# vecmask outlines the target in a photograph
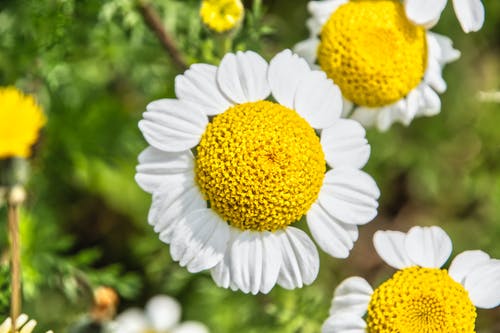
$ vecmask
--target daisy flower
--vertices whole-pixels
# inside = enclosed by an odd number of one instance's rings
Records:
[[[136,180],[145,191],[152,193],[153,200],[148,219],[162,241],[169,244],[172,258],[193,273],[209,269],[217,285],[248,293],[269,292],[276,283],[288,290],[314,282],[319,269],[319,257],[315,246],[306,233],[291,225],[306,216],[308,225],[313,237],[324,251],[335,257],[347,257],[358,235],[357,226],[371,221],[377,214],[379,191],[372,177],[359,170],[367,162],[370,152],[363,127],[357,122],[340,118],[342,104],[339,90],[323,72],[311,70],[305,61],[286,49],[268,63],[253,51],[226,54],[218,67],[206,64],[196,64],[175,80],[176,99],[164,99],[149,103],[139,126],[150,146],[140,154]]]
[[[29,317],[25,314],[21,314],[16,321],[16,329],[15,333],[32,333],[37,324],[36,320],[32,319],[29,320]],[[12,333],[12,321],[9,316],[0,326],[0,333]],[[45,333],[54,333],[51,330]]]
[[[494,308],[500,304],[500,260],[490,258],[488,254],[478,250],[463,252],[455,257],[448,270],[441,268],[448,259],[452,250],[452,243],[449,237],[440,227],[413,227],[407,234],[396,231],[379,231],[375,233],[373,240],[376,251],[385,262],[398,270],[392,277],[374,290],[362,277],[352,277],[343,281],[335,290],[329,317],[323,326],[322,333],[390,333],[394,332],[417,333],[425,332],[474,333],[476,314],[476,308]]]
[[[308,8],[312,16],[307,23],[311,33],[308,39],[295,45],[295,51],[306,58],[311,64],[318,63],[321,68],[341,89],[345,102],[344,116],[357,120],[367,127],[375,126],[381,131],[387,130],[395,121],[408,125],[416,116],[431,116],[440,112],[441,102],[438,93],[443,93],[446,89],[446,83],[441,76],[444,65],[457,59],[461,54],[453,48],[451,40],[444,36],[428,31],[428,24],[417,24],[409,18],[441,1],[425,1],[419,0],[403,2],[399,0],[325,0],[327,1],[309,1]]]
[[[213,31],[218,33],[222,33],[230,31],[237,27],[243,19],[244,13],[244,6],[240,0],[203,0],[200,9],[200,17],[203,24]]]
[[[46,119],[41,108],[37,104],[32,96],[24,94],[15,87],[0,87],[0,159],[15,157],[28,158],[31,154],[31,148],[38,138],[39,131],[45,123]]]
[[[110,332],[123,333],[208,333],[209,331],[206,326],[198,322],[190,321],[179,323],[181,316],[181,305],[174,299],[165,295],[157,295],[149,300],[145,308],[145,312],[137,308],[131,308],[118,315],[114,322],[111,325]]]

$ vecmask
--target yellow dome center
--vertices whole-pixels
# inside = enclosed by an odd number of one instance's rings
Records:
[[[203,0],[200,10],[200,16],[203,23],[210,29],[220,33],[232,30],[242,20],[244,13],[244,8],[240,0]]]
[[[13,87],[8,87],[4,88],[0,88],[0,159],[15,157],[21,157],[26,158],[31,155],[31,147],[37,141],[40,130],[46,122],[46,119],[41,108],[37,104],[32,96],[25,95],[17,89]]]
[[[334,82],[340,87],[344,97],[358,105],[370,107],[378,107],[390,104],[404,97],[422,81],[427,64],[427,52],[426,33],[424,28],[414,25],[407,19],[403,5],[400,0],[352,0],[337,9],[322,28],[318,50],[318,61],[321,67]]]
[[[284,228],[302,217],[318,197],[326,168],[324,154],[318,137],[312,127],[294,111],[276,103],[265,101],[260,101],[233,106],[218,116],[208,125],[197,149],[196,166],[197,182],[213,209],[233,226],[244,230],[265,231],[274,231]]]
[[[393,277],[376,289],[370,300],[367,319],[368,333],[474,333],[476,310],[463,286],[452,279],[446,270],[417,267],[411,267],[397,272]]]

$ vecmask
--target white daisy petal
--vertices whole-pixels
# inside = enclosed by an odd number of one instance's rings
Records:
[[[380,191],[372,177],[362,171],[355,169],[341,167],[328,171],[325,175],[322,187],[319,194],[318,200],[321,205],[328,213],[328,214],[346,224],[365,224],[371,221],[377,214],[378,203],[377,200],[380,195]]]
[[[408,107],[408,101],[404,98],[392,104],[385,107],[379,109],[377,116],[376,123],[377,128],[382,132],[386,131],[390,128],[392,124],[396,122],[400,122],[404,124],[408,124],[413,119],[415,110],[411,111]]]
[[[327,0],[323,1],[309,1],[307,8],[311,15],[315,18],[322,24],[326,23],[326,22],[334,11],[341,5],[349,1],[347,0]]]
[[[174,181],[164,183],[158,190],[153,193],[153,201],[148,216],[148,223],[154,227],[155,232],[160,233],[161,231],[160,239],[166,243],[170,243],[167,236],[170,235],[171,228],[188,213],[194,210],[199,209],[206,208],[206,202],[203,197],[194,180],[193,173],[179,174],[179,178]]]
[[[281,253],[278,240],[274,234],[268,231],[263,232],[243,231],[235,240],[231,246],[231,278],[237,288],[246,293],[257,294],[259,291],[264,294],[270,291],[277,281],[282,261]]]
[[[405,0],[404,3],[406,14],[409,20],[410,20],[416,24],[429,28],[435,23],[436,23],[445,7],[448,0]]]
[[[302,117],[306,119],[313,128],[320,129],[332,126],[341,115],[343,106],[342,97],[339,87],[334,84],[333,81],[327,78],[325,73],[320,71],[309,71],[304,77],[298,86],[294,103],[294,108]]]
[[[348,118],[348,116],[352,113],[354,106],[352,102],[344,98],[342,98],[343,102],[341,118]]]
[[[221,62],[217,72],[217,80],[219,87],[226,97],[236,103],[241,103],[252,102],[262,100],[268,97],[270,93],[270,89],[267,78],[268,63],[259,55],[253,51],[239,52],[235,54],[229,53],[225,55]]]
[[[220,218],[218,214],[211,209],[206,208],[193,211],[184,218],[178,222],[172,233],[170,250],[172,258],[179,263],[183,268],[185,265],[189,272],[193,273],[212,268],[220,262],[226,250],[230,235],[227,223]]]
[[[19,333],[32,333],[37,324],[37,321],[33,319],[31,319],[20,329]]]
[[[10,317],[9,317],[5,319],[0,326],[0,333],[9,333],[11,329],[12,325],[12,322]]]
[[[436,59],[429,59],[428,67],[424,75],[424,82],[434,89],[437,93],[443,93],[447,90],[447,85],[446,81],[442,78],[442,66],[438,63]]]
[[[114,328],[116,332],[125,333],[131,333],[142,332],[150,329],[148,321],[145,315],[142,310],[135,308],[130,308],[117,316],[115,320],[115,324],[116,324]]]
[[[500,305],[500,260],[496,259],[490,259],[488,262],[478,266],[466,276],[464,284],[465,289],[469,292],[469,296],[475,307],[488,309],[496,307]]]
[[[314,203],[309,210],[307,214],[307,224],[314,239],[321,249],[330,255],[337,258],[348,258],[349,253],[358,237],[357,225],[348,224],[344,224],[328,214],[326,210],[318,203]]]
[[[439,268],[446,262],[450,255],[452,250],[452,244],[451,240],[444,230],[437,226],[427,227],[421,227],[417,226],[410,229],[405,238],[405,248],[408,256],[413,263],[422,267],[435,268]]]
[[[181,306],[176,300],[171,297],[163,295],[157,295],[150,299],[147,303],[145,307],[145,312],[154,331],[161,332],[167,331],[173,327],[180,321],[181,315]]]
[[[348,313],[341,313],[329,317],[322,327],[322,333],[366,333],[366,323],[361,317],[354,314]]]
[[[15,321],[15,328],[19,328],[25,324],[29,319],[28,315],[27,315],[23,313],[19,315]]]
[[[366,128],[374,126],[377,120],[378,112],[374,109],[366,107],[357,106],[354,110],[349,118],[353,119],[353,120],[357,121]]]
[[[208,115],[215,115],[223,112],[229,108],[231,104],[224,96],[217,86],[217,67],[209,64],[193,64],[184,74],[178,75],[175,79],[175,91],[176,95],[179,99],[195,103],[203,106],[203,111]]]
[[[280,104],[293,109],[294,105],[294,99],[297,88],[300,82],[306,74],[310,72],[310,69],[306,61],[294,54],[289,50],[284,50],[275,56],[270,62],[268,73],[268,78],[272,93],[275,98]]]
[[[427,116],[433,116],[437,114],[441,111],[441,101],[439,95],[432,89],[426,84],[421,84],[419,88],[421,92],[422,103],[419,110],[419,114]]]
[[[283,261],[278,279],[278,284],[286,289],[301,288],[304,284],[309,285],[315,280],[319,271],[319,255],[315,246],[309,237],[302,230],[292,227],[287,227],[285,230],[274,233],[279,239]]]
[[[177,174],[186,172],[194,169],[194,159],[190,150],[179,152],[165,152],[150,146],[141,152],[138,158],[139,164],[136,168],[135,180],[144,191],[151,193],[157,189],[161,184]]]
[[[226,288],[230,288],[232,286],[236,287],[232,290],[237,290],[238,288],[232,283],[231,274],[231,249],[234,242],[242,232],[242,231],[236,228],[230,226],[229,228],[230,236],[228,242],[227,248],[223,258],[211,271],[211,275],[216,284],[220,287]]]
[[[373,239],[373,243],[376,251],[379,256],[389,265],[397,269],[401,269],[412,266],[412,263],[408,256],[406,252],[405,245],[405,233],[397,231],[380,231],[380,230],[374,233]]]
[[[420,85],[415,88],[415,89],[411,90],[404,100],[406,101],[406,109],[404,113],[401,115],[403,116],[401,120],[404,125],[408,126],[415,117],[420,107],[421,99],[422,101],[421,94]]]
[[[144,119],[139,122],[139,127],[148,143],[158,149],[166,151],[177,152],[187,150],[198,144],[208,122],[206,115],[200,109],[197,105],[192,103],[173,99],[163,99],[152,102],[147,106],[147,110],[143,115]]]
[[[474,270],[476,266],[486,263],[490,260],[490,256],[486,253],[482,251],[478,250],[473,250],[471,251],[466,251],[461,253],[454,258],[449,268],[448,272],[451,277],[457,282],[463,284],[465,279],[468,274]]]
[[[314,38],[319,35],[320,32],[322,28],[322,24],[314,17],[312,17],[306,20],[306,25],[310,33],[310,37],[313,38]]]
[[[314,37],[307,39],[298,43],[294,46],[293,51],[303,58],[307,61],[309,65],[311,65],[315,64],[317,57],[317,51],[320,41],[317,37]]]
[[[186,321],[172,329],[168,332],[175,333],[209,333],[209,332],[208,328],[204,325],[200,323],[192,321]]]
[[[363,127],[356,121],[348,119],[338,119],[334,125],[323,130],[321,134],[321,143],[328,165],[334,168],[341,166],[349,166],[357,169],[361,168],[367,163],[370,153],[370,147],[365,137],[366,133]]]
[[[480,0],[453,0],[453,5],[455,13],[458,19],[463,30],[467,33],[472,31],[473,32],[480,30],[484,22],[485,14],[484,6]]]
[[[354,314],[360,317],[362,317],[367,311],[373,290],[369,283],[364,279],[360,277],[350,277],[341,282],[335,290],[329,314],[334,315],[340,312]]]
[[[427,37],[427,41],[429,52],[429,57],[438,61],[439,64],[443,65],[457,60],[460,56],[460,51],[453,48],[453,42],[449,37],[429,31],[426,33]]]

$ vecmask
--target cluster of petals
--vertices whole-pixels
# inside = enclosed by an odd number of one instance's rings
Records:
[[[208,327],[198,322],[192,321],[187,321],[180,323],[181,315],[181,306],[174,298],[164,295],[157,295],[150,299],[147,303],[144,310],[137,308],[130,308],[119,314],[113,322],[109,326],[109,332],[114,333],[141,333],[145,332],[158,333],[209,333]]]
[[[429,268],[441,268],[446,262],[452,253],[452,241],[442,228],[436,226],[428,227],[417,227],[412,228],[406,233],[395,231],[377,231],[374,236],[373,241],[376,250],[379,255],[388,265],[399,270],[414,266]],[[452,261],[448,271],[450,277],[465,288],[474,306],[485,309],[494,308],[500,304],[500,260],[491,258],[487,253],[479,250],[470,250],[458,254]],[[329,317],[323,325],[322,333],[340,333],[365,332],[367,324],[363,318],[367,311],[373,290],[369,283],[361,277],[350,277],[339,284],[334,293]]]
[[[446,6],[448,0],[405,0],[404,4],[407,16],[411,21],[418,25],[424,26],[427,28],[431,28],[438,22],[442,12]],[[468,33],[478,31],[483,26],[485,15],[484,7],[481,0],[452,0],[454,10],[460,24],[464,32]]]
[[[335,257],[346,258],[358,236],[357,226],[370,222],[376,215],[379,193],[378,187],[370,176],[359,169],[367,162],[370,152],[362,126],[357,122],[340,118],[342,106],[340,91],[322,71],[311,70],[306,61],[286,49],[274,57],[269,64],[259,55],[251,51],[226,54],[218,67],[206,64],[195,64],[175,81],[176,99],[164,99],[150,103],[139,126],[150,146],[140,154],[136,180],[143,189],[152,194],[153,200],[148,219],[162,241],[170,245],[171,257],[192,272],[210,270],[216,285],[249,293],[267,293],[277,284],[290,290],[314,282],[319,270],[319,257],[316,247],[307,234],[298,228],[289,226],[276,232],[244,230],[232,226],[208,206],[195,179],[195,160],[191,150],[198,144],[211,116],[219,114],[237,104],[264,100],[271,95],[280,104],[294,110],[315,129],[321,132],[321,142],[327,163],[332,169],[326,173],[318,198],[307,213],[307,223],[313,237],[321,249]]]
[[[375,127],[382,131],[389,129],[393,123],[398,122],[408,126],[416,116],[433,116],[439,113],[441,109],[441,101],[438,94],[445,92],[447,86],[442,76],[443,67],[447,64],[456,60],[460,57],[460,52],[452,47],[452,41],[447,37],[427,30],[426,36],[427,42],[427,67],[421,82],[404,97],[394,103],[379,107],[356,106],[350,101],[344,98],[344,115],[356,120],[366,127]],[[324,1],[310,1],[307,6],[311,16],[307,22],[310,33],[309,38],[295,45],[294,50],[303,57],[312,65],[317,62],[317,50],[320,42],[319,35],[323,26],[334,12],[342,5],[347,3],[351,0],[328,0]],[[404,2],[407,17],[415,24],[427,28],[432,26],[429,21],[422,22],[417,19],[428,18],[421,13],[428,13],[427,9],[443,1],[408,0]],[[463,18],[472,12],[477,11],[476,7],[472,4],[477,2],[481,5],[480,0],[456,0],[457,13],[462,13]],[[481,26],[477,23],[472,23],[474,27]],[[437,19],[432,22],[436,22],[441,12],[440,10]]]
[[[29,319],[28,315],[22,314],[16,319],[15,326],[15,332],[22,333],[32,333],[35,328],[37,324],[37,321],[33,319]],[[12,321],[10,317],[6,319],[0,325],[0,333],[9,333],[13,332]],[[48,331],[45,333],[53,333],[53,331]]]

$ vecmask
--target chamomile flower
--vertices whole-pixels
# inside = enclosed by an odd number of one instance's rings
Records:
[[[222,33],[230,31],[237,27],[243,19],[244,13],[244,6],[240,0],[203,0],[200,9],[200,17],[203,24],[213,31],[218,33]]]
[[[379,190],[372,178],[360,170],[368,160],[370,149],[365,138],[365,131],[358,122],[340,118],[342,103],[339,90],[323,72],[311,70],[305,61],[286,49],[268,63],[253,51],[226,54],[218,67],[206,64],[196,64],[175,80],[176,99],[164,99],[150,103],[139,126],[150,146],[140,154],[136,180],[145,191],[152,193],[153,200],[148,219],[162,241],[169,244],[172,258],[193,273],[209,269],[217,285],[248,293],[269,292],[276,283],[289,290],[314,282],[319,269],[319,255],[308,234],[291,225],[306,216],[313,237],[324,251],[335,257],[347,257],[358,235],[357,226],[371,221],[376,215]]]
[[[25,314],[21,314],[16,321],[16,328],[15,333],[32,333],[35,328],[37,324],[36,320],[30,318]],[[12,321],[9,316],[0,326],[0,333],[12,333]],[[48,331],[45,333],[53,333],[52,331]]]
[[[149,300],[144,311],[137,308],[131,308],[118,315],[114,322],[110,324],[109,332],[112,333],[209,333],[208,327],[198,322],[190,321],[179,323],[181,316],[181,307],[179,303],[171,297],[164,295],[157,295]]]
[[[413,227],[407,234],[395,231],[377,231],[373,239],[376,251],[385,262],[398,270],[392,277],[374,290],[362,277],[352,277],[342,281],[335,291],[329,317],[323,326],[322,333],[346,333],[351,332],[384,333],[400,332],[411,333],[431,332],[464,333],[474,333],[476,308],[494,308],[500,304],[500,260],[491,258],[485,252],[477,250],[463,252],[455,257],[448,270],[441,268],[448,259],[452,250],[452,243],[449,237],[440,227]]]
[[[428,24],[419,25],[409,19],[410,15],[421,13],[422,8],[414,4],[415,1],[387,0],[325,0],[327,1],[309,1],[308,8],[312,15],[307,24],[311,33],[310,38],[297,44],[294,51],[308,59],[311,64],[318,63],[321,68],[341,89],[345,102],[344,116],[348,116],[361,122],[366,127],[376,126],[380,130],[387,130],[395,121],[408,125],[416,116],[431,116],[440,112],[441,102],[438,93],[443,93],[446,89],[446,83],[441,76],[444,65],[457,59],[461,53],[453,49],[451,39],[427,30]],[[416,0],[423,5],[437,2]]]
[[[45,123],[46,119],[41,108],[36,102],[32,96],[24,94],[15,87],[0,87],[0,159],[15,157],[28,158],[31,154],[31,149],[38,138],[39,132]]]

